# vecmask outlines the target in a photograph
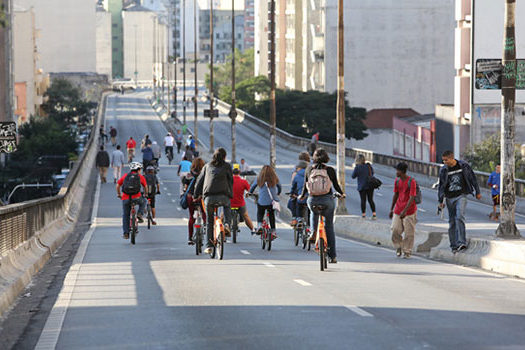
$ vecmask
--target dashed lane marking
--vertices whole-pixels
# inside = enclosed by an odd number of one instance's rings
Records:
[[[173,195],[172,194],[168,192],[167,195],[169,196]]]
[[[302,286],[312,286],[312,284],[301,279],[294,279],[293,281],[301,285]]]
[[[245,250],[240,250],[240,252],[244,255],[251,255],[251,253]]]
[[[418,208],[418,211],[425,212],[426,212],[426,210],[421,208]]]
[[[181,211],[183,210],[179,207],[177,207],[178,212],[179,211]]]
[[[374,316],[370,313],[356,306],[350,305],[346,305],[345,308],[363,317],[372,317]]]
[[[270,263],[266,262],[263,264],[267,267],[271,268],[275,268],[275,265],[274,265]]]

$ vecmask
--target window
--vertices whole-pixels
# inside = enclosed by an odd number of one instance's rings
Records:
[[[113,23],[112,26],[113,28],[117,28],[118,27],[117,23]]]
[[[195,73],[195,68],[191,68],[190,72],[191,70],[191,73]]]

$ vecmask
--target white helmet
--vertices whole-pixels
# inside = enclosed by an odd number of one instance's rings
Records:
[[[133,162],[129,164],[130,170],[133,171],[137,171],[143,168],[143,167],[142,163],[138,162]]]

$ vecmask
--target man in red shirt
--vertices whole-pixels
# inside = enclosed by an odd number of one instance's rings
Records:
[[[122,221],[123,227],[123,239],[129,239],[131,205],[139,204],[139,208],[137,217],[140,223],[144,222],[142,217],[145,211],[146,205],[146,199],[142,196],[141,189],[146,193],[147,189],[147,183],[145,177],[141,174],[142,164],[138,162],[134,162],[130,164],[130,172],[121,177],[117,182],[116,191],[117,189],[117,196],[122,199],[123,213]]]
[[[405,258],[409,258],[413,249],[415,230],[417,219],[417,208],[415,200],[417,192],[416,181],[407,175],[408,164],[401,162],[396,167],[397,173],[397,177],[395,181],[394,192],[390,214],[389,216],[392,220],[392,240],[396,249],[396,254],[399,258],[403,254]],[[403,239],[403,232],[406,234]]]
[[[231,199],[231,208],[238,208],[239,215],[244,218],[245,223],[251,231],[253,236],[255,232],[254,225],[249,216],[245,206],[245,190],[247,193],[250,189],[250,184],[244,179],[240,175],[240,168],[239,164],[233,164],[233,196]]]
[[[136,142],[133,138],[133,137],[130,136],[129,140],[126,143],[127,148],[128,160],[130,163],[133,159],[135,154]]]

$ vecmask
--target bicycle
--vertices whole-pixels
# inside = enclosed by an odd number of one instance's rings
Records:
[[[147,228],[150,229],[153,221],[152,211],[151,204],[151,198],[147,198]]]
[[[320,260],[320,271],[324,271],[328,266],[327,262],[327,258],[329,251],[325,226],[324,219],[322,212],[326,209],[326,205],[312,205],[312,210],[315,214],[319,215],[319,223],[317,228],[315,246],[315,251],[319,252]],[[331,198],[337,198],[342,195],[336,194]],[[310,250],[310,243],[309,248]]]
[[[194,223],[194,231],[192,239],[194,243],[196,251],[196,255],[202,254],[203,239],[206,229],[206,225],[203,219],[202,207],[203,209],[204,205],[203,203],[201,208],[200,206],[195,210],[194,215],[195,220]]]
[[[173,155],[173,150],[169,149],[166,152],[166,156],[168,160],[170,166],[173,160],[174,156]]]
[[[303,217],[299,217],[295,225],[293,225],[294,235],[294,242],[295,246],[299,246],[299,242],[302,242],[302,248],[305,249],[307,245],[308,242],[309,230],[306,226],[306,224],[307,220]],[[288,195],[292,198],[296,198],[297,196],[291,193],[285,193]],[[299,205],[301,204],[296,204]]]
[[[137,200],[138,199],[132,199],[130,202],[131,209],[130,212],[130,240],[131,244],[135,245],[136,239],[137,234],[138,236],[138,218],[137,213],[135,207],[139,204]]]
[[[223,222],[221,216],[222,216],[218,209],[224,205],[222,204],[218,203],[213,205],[214,209],[214,218],[213,223],[214,221],[213,234],[213,242],[212,251],[210,256],[213,260],[216,256],[219,260],[223,260],[224,253],[225,237],[225,231]]]
[[[240,218],[239,208],[233,207],[231,208],[232,216],[232,223],[231,227],[232,241],[235,245],[237,242],[237,234],[240,233],[239,224],[239,216]]]
[[[260,236],[261,240],[261,245],[263,250],[264,250],[266,246],[268,251],[272,250],[271,249],[272,241],[273,240],[271,228],[269,224],[269,210],[266,210],[262,225]]]

